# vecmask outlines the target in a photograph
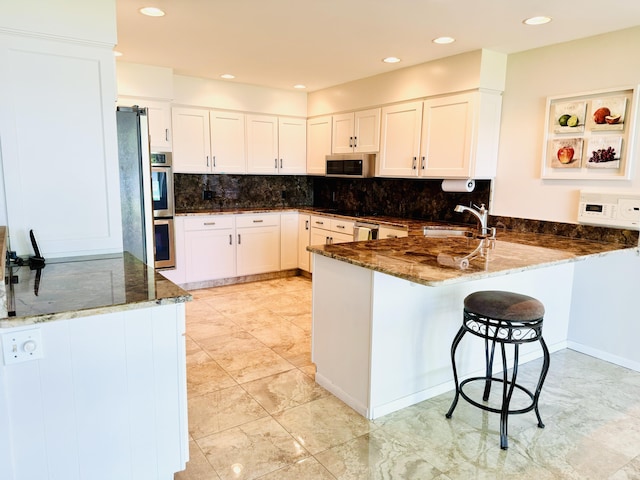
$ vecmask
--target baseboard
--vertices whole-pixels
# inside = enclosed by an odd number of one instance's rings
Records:
[[[611,353],[575,342],[569,341],[568,344],[568,348],[604,361],[636,371],[640,373],[640,362],[634,361],[627,358],[620,357]]]

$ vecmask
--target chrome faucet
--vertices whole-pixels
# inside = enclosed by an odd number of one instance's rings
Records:
[[[479,227],[479,231],[478,236],[485,237],[490,235],[495,236],[495,229],[488,229],[488,211],[483,203],[479,208],[477,205],[473,205],[475,208],[463,206],[459,204],[455,207],[454,211],[458,213],[462,213],[468,211],[477,218]]]

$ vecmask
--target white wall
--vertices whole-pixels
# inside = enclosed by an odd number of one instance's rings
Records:
[[[600,181],[568,180],[542,180],[540,176],[543,144],[546,101],[547,96],[578,94],[584,92],[640,84],[640,62],[638,58],[638,46],[640,42],[640,26],[625,30],[510,55],[508,56],[506,87],[503,97],[503,103],[497,176],[493,186],[493,199],[490,212],[494,215],[572,223],[577,223],[577,208],[580,188],[601,188],[609,190],[640,190],[640,168],[636,168],[631,180]],[[633,161],[638,162],[638,147],[632,155]],[[640,125],[637,121],[635,130],[637,138]]]

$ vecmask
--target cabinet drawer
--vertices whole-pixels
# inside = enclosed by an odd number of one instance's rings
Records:
[[[232,215],[214,215],[210,216],[192,216],[184,219],[184,227],[185,231],[211,230],[220,229],[228,229],[234,227],[234,219]]]
[[[280,214],[241,214],[236,216],[236,226],[239,228],[255,227],[276,226],[280,226]]]
[[[331,230],[335,232],[344,233],[353,236],[354,226],[355,222],[353,221],[337,219],[331,219]]]
[[[311,227],[329,230],[331,229],[331,219],[327,217],[312,215],[311,218]]]

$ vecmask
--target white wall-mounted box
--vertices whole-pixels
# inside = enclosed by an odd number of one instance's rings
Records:
[[[581,223],[594,225],[636,229],[640,228],[640,193],[599,192],[581,191],[578,212],[578,221]]]

